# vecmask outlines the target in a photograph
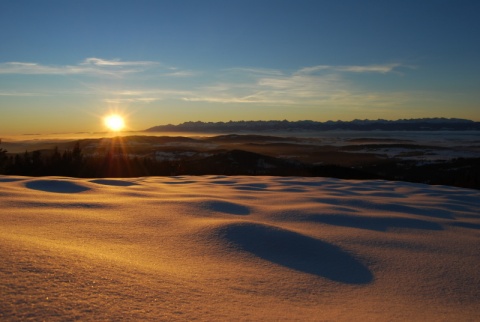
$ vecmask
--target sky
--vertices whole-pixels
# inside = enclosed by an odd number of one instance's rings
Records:
[[[190,121],[267,120],[313,120],[394,119],[433,117],[464,118],[480,121],[480,43],[478,40],[480,1],[414,0],[344,0],[340,1],[274,0],[180,0],[176,1],[70,0],[0,0],[0,135],[34,133],[92,132],[105,130],[102,118],[113,111],[125,115],[127,130],[141,130],[157,125]]]

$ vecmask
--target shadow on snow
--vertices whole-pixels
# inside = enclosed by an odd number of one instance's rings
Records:
[[[226,226],[221,229],[220,235],[239,249],[250,253],[263,259],[291,269],[325,278],[334,281],[347,284],[367,284],[373,281],[373,275],[367,267],[349,253],[334,245],[305,235],[271,226],[252,223],[240,223]]]
[[[309,216],[308,220],[332,225],[379,231],[386,231],[390,229],[400,228],[407,229],[439,230],[443,230],[443,228],[440,224],[423,220],[409,218],[391,217],[375,217],[357,216],[338,214],[333,215],[327,214],[322,215],[315,215]]]
[[[61,193],[77,193],[86,191],[91,189],[72,182],[67,181],[55,180],[37,180],[35,181],[26,182],[25,186],[30,189],[42,191],[46,192]]]

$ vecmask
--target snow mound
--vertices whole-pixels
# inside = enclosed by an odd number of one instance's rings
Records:
[[[371,230],[380,231],[385,231],[393,229],[412,229],[435,230],[443,230],[443,226],[437,223],[419,219],[398,217],[383,217],[363,216],[339,214],[322,214],[318,215],[309,216],[307,220],[314,222],[325,223],[325,224]]]
[[[367,267],[349,253],[337,246],[302,234],[272,226],[253,223],[236,223],[221,228],[218,234],[239,249],[250,253],[263,259],[291,269],[319,276],[333,281],[350,284],[365,284],[373,281],[373,275]]]
[[[63,180],[34,180],[25,183],[25,187],[30,189],[42,191],[46,192],[61,193],[79,193],[89,190],[91,189],[80,184],[69,181]]]
[[[234,215],[249,215],[251,211],[250,211],[249,207],[242,205],[242,204],[225,201],[219,200],[204,200],[206,201],[199,202],[198,206],[205,211],[210,212],[214,212],[227,214]]]
[[[480,191],[400,182],[343,180],[327,178],[224,176],[195,176],[85,179],[58,177],[37,178],[0,176],[0,321],[29,320],[61,321],[70,320],[95,321],[127,320],[132,321],[183,320],[218,321],[242,320],[251,321],[413,321],[477,321],[480,293]]]
[[[117,180],[101,179],[97,179],[95,180],[91,180],[90,182],[103,185],[116,186],[121,186],[125,187],[137,185],[136,183],[124,180]]]

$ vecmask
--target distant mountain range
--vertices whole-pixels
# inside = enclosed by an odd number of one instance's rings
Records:
[[[315,131],[343,130],[362,131],[382,130],[383,131],[480,131],[480,122],[476,122],[471,120],[454,118],[422,118],[418,119],[382,120],[384,119],[374,120],[332,121],[320,122],[308,120],[300,121],[289,121],[285,120],[281,121],[274,120],[266,121],[240,121],[218,122],[187,122],[176,125],[169,124],[165,125],[155,126],[145,130],[147,132],[217,132],[221,133],[230,132],[269,132],[273,131],[288,132]]]

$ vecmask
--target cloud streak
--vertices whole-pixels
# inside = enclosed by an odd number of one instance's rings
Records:
[[[208,103],[305,106],[386,106],[406,101],[408,95],[400,93],[361,90],[352,75],[365,74],[375,74],[379,77],[386,77],[390,74],[397,77],[401,68],[408,67],[398,63],[366,65],[345,65],[341,66],[323,65],[307,66],[288,72],[284,70],[262,68],[242,67],[223,69],[215,72],[183,70],[152,61],[125,61],[118,59],[109,60],[95,57],[90,57],[75,65],[44,65],[28,62],[12,62],[0,63],[0,74],[47,75],[83,75],[93,77],[108,77],[121,78],[122,91],[117,88],[115,82],[100,85],[89,82],[90,94],[99,97],[104,102],[112,104],[124,104],[151,103],[164,100],[174,100],[188,102],[201,102]],[[33,90],[1,91],[0,96],[34,96],[55,94],[55,92],[40,94]],[[195,82],[175,82],[169,80],[198,77]],[[72,89],[73,95],[77,89]]]
[[[103,100],[104,102],[112,104],[123,104],[142,103],[150,103],[161,100],[160,98],[152,97],[136,97],[134,98],[108,98]]]
[[[32,92],[12,92],[0,91],[0,96],[17,97],[27,97],[42,96],[46,96],[48,95],[40,93]]]
[[[167,90],[132,90],[110,91],[106,91],[103,96],[108,96],[108,98],[103,99],[104,102],[112,104],[126,104],[143,103],[145,104],[168,99],[175,99],[180,100],[182,97],[192,95],[192,91],[173,90],[175,89],[170,90],[166,89]]]
[[[297,71],[296,74],[313,74],[319,72],[324,72],[351,73],[376,73],[385,74],[393,72],[397,69],[404,66],[398,63],[387,64],[367,65],[363,66],[359,65],[343,66],[320,65],[308,67],[303,68]]]
[[[152,66],[159,65],[159,63],[158,62],[148,61],[122,61],[118,59],[111,60],[107,60],[98,58],[88,58],[80,65],[85,65],[106,66],[122,66],[120,67],[127,66]]]
[[[157,62],[149,61],[122,61],[118,59],[109,60],[91,57],[93,58],[88,58],[76,65],[45,65],[29,62],[10,62],[0,63],[0,74],[12,74],[35,75],[75,75],[98,76],[102,76],[121,77],[127,74],[141,73],[150,70],[162,68],[167,70],[172,68],[166,67]]]
[[[218,83],[214,85],[204,87],[194,92],[190,96],[181,98],[184,100],[194,102],[262,104],[289,105],[308,105],[312,106],[339,105],[349,106],[368,105],[385,106],[405,100],[406,95],[401,93],[370,92],[360,91],[353,81],[349,80],[348,75],[352,73],[373,73],[384,75],[398,72],[395,70],[403,66],[396,63],[392,64],[359,66],[336,66],[320,65],[302,68],[288,74],[280,70],[270,70],[246,68],[236,68],[227,70],[235,73],[241,79],[247,79],[247,81],[234,83]]]

